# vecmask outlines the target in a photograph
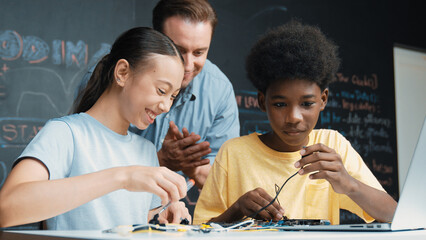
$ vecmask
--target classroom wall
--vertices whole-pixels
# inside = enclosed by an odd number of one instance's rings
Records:
[[[256,131],[264,132],[269,129],[266,117],[258,108],[255,90],[248,81],[244,69],[244,60],[250,48],[260,35],[270,28],[284,23],[294,18],[309,24],[317,25],[338,45],[342,64],[335,83],[330,86],[330,97],[328,106],[322,114],[317,127],[337,129],[349,139],[387,191],[397,200],[399,195],[396,133],[393,61],[393,43],[399,43],[426,49],[425,31],[426,21],[421,11],[425,9],[423,1],[387,0],[363,0],[351,1],[329,0],[234,0],[228,1],[210,0],[220,19],[212,42],[209,58],[223,70],[233,84],[240,113],[241,135]],[[151,26],[151,11],[157,0],[70,0],[66,1],[44,0],[0,0],[0,185],[1,187],[15,159],[48,119],[68,114],[79,81],[88,68],[107,52],[114,39],[123,31],[135,26]]]

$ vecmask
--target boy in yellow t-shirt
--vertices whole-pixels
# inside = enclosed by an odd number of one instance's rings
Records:
[[[293,219],[328,219],[333,224],[339,224],[339,209],[345,209],[356,214],[367,222],[375,220],[386,222],[392,219],[396,206],[396,201],[388,195],[357,153],[343,136],[334,130],[314,130],[320,113],[326,107],[329,91],[327,87],[335,76],[339,65],[336,46],[323,35],[319,29],[296,22],[291,22],[272,30],[262,37],[252,49],[247,59],[246,66],[250,80],[258,90],[259,107],[267,114],[272,131],[262,135],[256,133],[229,140],[221,147],[201,193],[195,209],[194,224],[208,222],[231,222],[240,220],[247,216],[259,219],[279,221],[284,216]],[[285,179],[289,179],[281,193],[277,194]]]

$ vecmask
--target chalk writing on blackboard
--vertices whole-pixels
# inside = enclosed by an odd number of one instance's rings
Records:
[[[246,20],[247,23],[249,23],[252,21],[257,21],[255,20],[261,16],[266,16],[272,12],[276,11],[279,12],[285,12],[287,11],[287,7],[283,6],[269,6],[269,7],[262,9],[256,13]]]
[[[260,110],[257,98],[257,92],[253,91],[241,90],[236,90],[236,97],[237,105],[239,109],[241,134],[246,135],[255,132],[263,133],[270,130],[269,121],[268,121],[265,113]]]
[[[346,76],[342,73],[337,73],[337,82],[330,84],[330,90],[329,103],[324,111],[320,115],[319,126],[322,127],[336,129],[350,141],[352,145],[363,158],[366,163],[376,176],[381,184],[385,187],[391,187],[395,184],[393,178],[395,173],[393,168],[395,156],[392,134],[394,126],[393,121],[382,113],[382,101],[381,96],[377,92],[379,88],[379,76],[374,73],[370,74]]]
[[[349,78],[349,77],[343,75],[343,73],[337,73],[336,76],[337,76],[337,80],[338,82],[351,83],[356,86],[368,87],[374,90],[378,88],[378,78],[377,74],[374,74],[374,73],[368,76],[369,75],[364,75],[361,77],[357,75],[351,75],[353,76]]]
[[[2,141],[0,141],[2,148],[14,147],[17,145],[24,146],[35,137],[36,134],[40,131],[44,124],[45,120],[41,119],[17,118],[0,118],[0,129],[1,137]]]
[[[42,128],[47,120],[54,117],[59,117],[68,114],[70,106],[75,96],[76,88],[88,66],[92,66],[103,56],[109,52],[111,44],[101,43],[91,46],[82,40],[71,41],[64,39],[52,39],[48,41],[40,37],[31,35],[25,36],[14,30],[0,30],[0,157],[0,188],[14,159]],[[89,49],[92,54],[89,56]]]
[[[36,36],[21,36],[17,31],[11,30],[6,30],[4,31],[0,31],[0,58],[5,61],[14,61],[21,58],[31,64],[41,63],[50,57],[53,64],[56,65],[64,64],[68,67],[75,65],[78,67],[83,67],[89,64],[88,59],[88,46],[84,41],[80,40],[75,43],[71,41],[67,41],[55,39],[50,45],[42,39]],[[110,45],[108,44],[102,43],[99,50],[92,57],[97,61],[99,57],[104,55],[109,51]]]

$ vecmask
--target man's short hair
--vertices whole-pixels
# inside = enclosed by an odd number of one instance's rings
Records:
[[[163,32],[164,23],[168,17],[179,16],[186,20],[193,22],[210,22],[212,29],[212,35],[217,23],[217,17],[216,13],[212,7],[207,0],[160,0],[155,7],[153,11],[153,17],[152,21],[154,29],[158,31]]]

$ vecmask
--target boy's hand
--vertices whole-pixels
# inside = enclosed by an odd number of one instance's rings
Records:
[[[263,188],[257,188],[248,192],[242,196],[238,199],[234,206],[243,216],[250,216],[255,213],[262,208],[269,204],[273,199]],[[284,210],[275,200],[275,202],[257,214],[254,218],[258,219],[267,220],[271,220],[277,221],[281,220],[284,214]]]
[[[328,147],[323,144],[319,143],[305,148],[301,150],[302,159],[296,162],[295,165],[296,168],[301,168],[298,173],[302,175],[312,173],[309,177],[311,179],[326,179],[332,186],[335,192],[343,194],[347,194],[353,191],[355,187],[356,183],[355,179],[349,175],[344,166],[341,157],[334,150]]]

